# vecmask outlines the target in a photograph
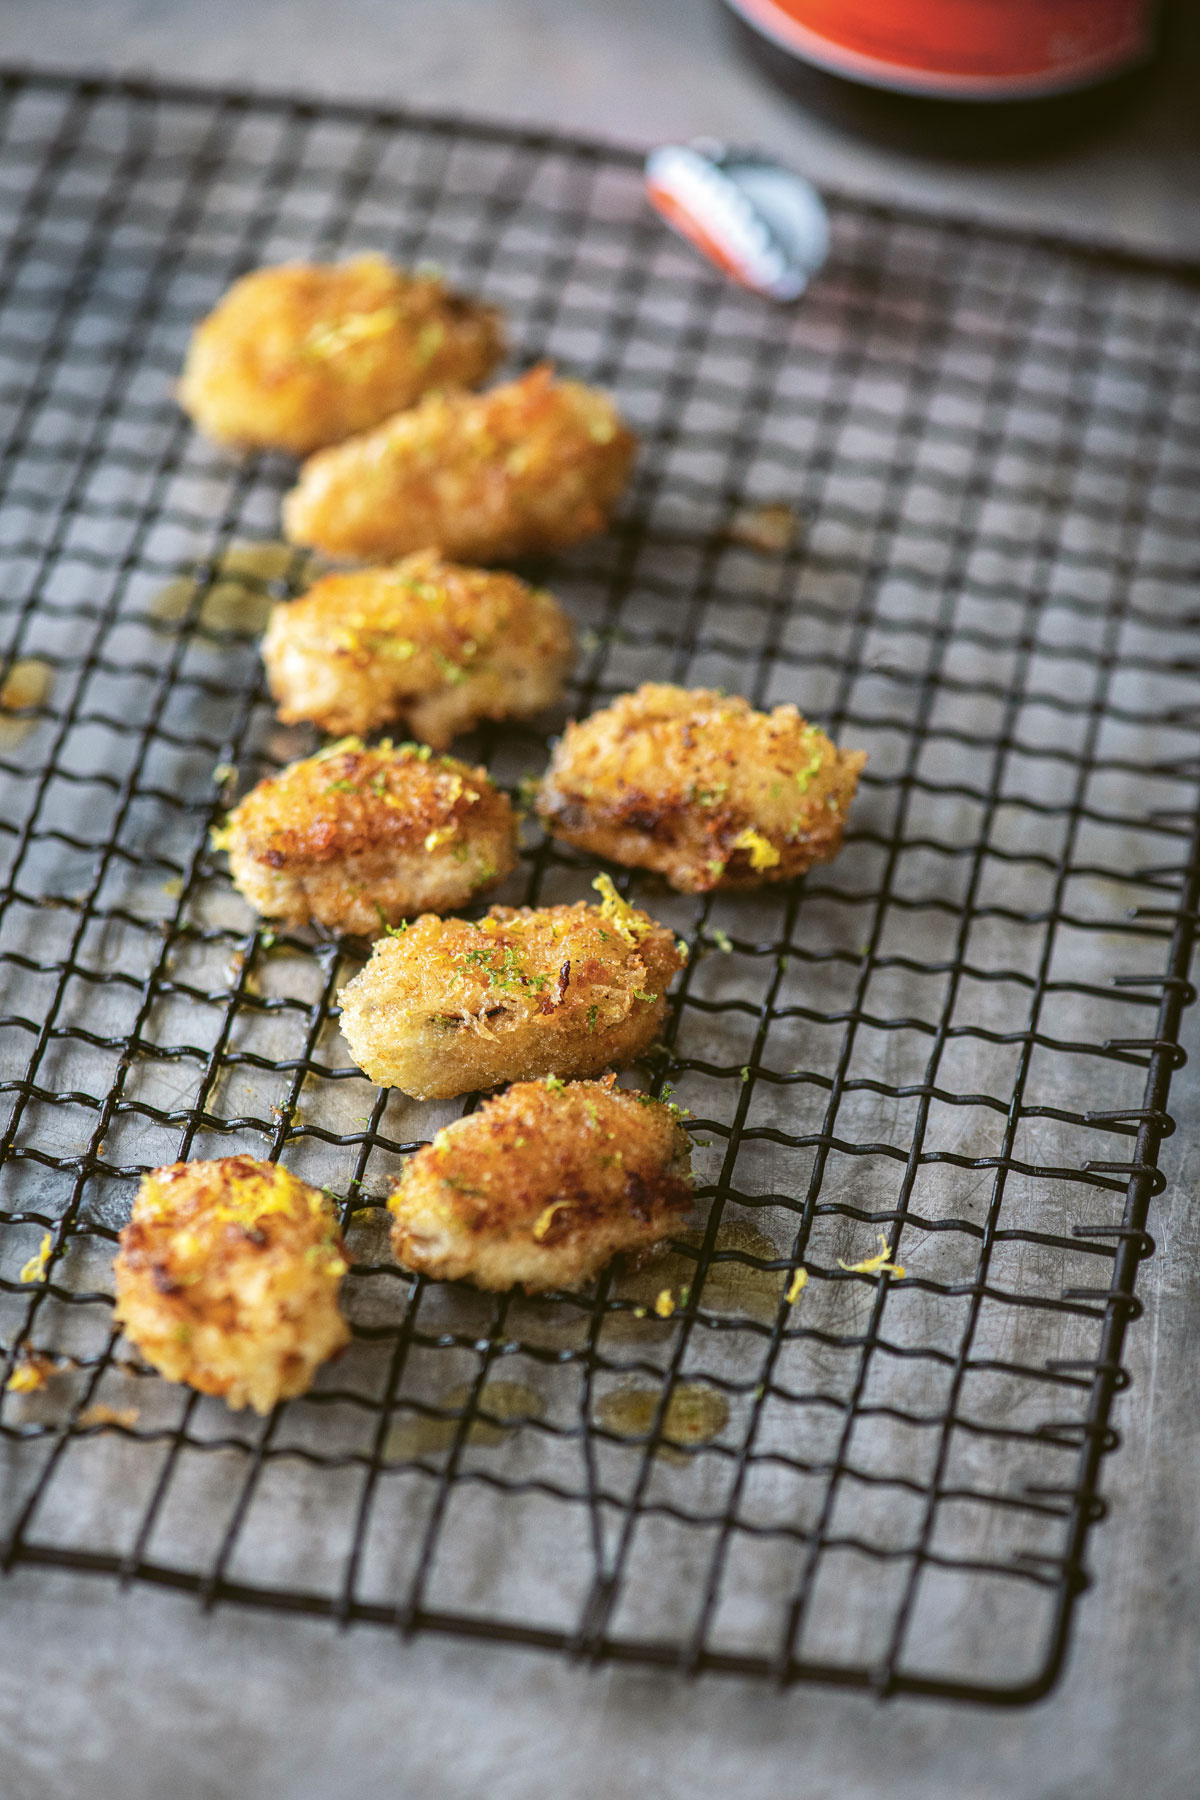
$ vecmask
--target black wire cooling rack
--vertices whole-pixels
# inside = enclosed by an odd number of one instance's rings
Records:
[[[502,1639],[581,1655],[1014,1702],[1045,1692],[1060,1666],[1098,1490],[1157,1168],[1197,910],[1200,415],[1195,271],[856,200],[834,203],[832,262],[800,306],[780,310],[722,283],[646,211],[633,155],[550,135],[311,101],[11,74],[0,80],[0,396],[3,400],[0,779],[0,1087],[3,1536],[7,1564],[52,1563],[296,1611]],[[191,323],[255,263],[367,248],[438,264],[509,311],[516,368],[544,355],[613,390],[644,441],[635,485],[611,534],[534,572],[563,597],[583,632],[576,713],[650,676],[729,687],[762,704],[788,698],[871,758],[840,861],[786,890],[692,903],[637,879],[629,890],[689,938],[693,953],[652,1078],[695,1112],[698,1220],[661,1271],[538,1302],[410,1281],[388,1259],[380,1209],[401,1157],[453,1113],[372,1089],[339,1042],[334,996],[362,947],[261,932],[206,844],[232,795],[312,742],[273,724],[255,653],[264,600],[304,586],[304,560],[276,545],[284,461],[228,458],[193,434],[170,397]],[[356,1339],[311,1395],[260,1421],[161,1382],[111,1329],[111,1248],[146,1166],[243,1149],[272,1156],[342,1196],[357,1264],[346,1286]],[[595,871],[534,841],[504,899],[580,898]],[[510,786],[543,766],[545,735],[488,732],[473,747]],[[881,1233],[904,1277],[866,1268]],[[668,1280],[678,1306],[660,1319],[651,1299]]]

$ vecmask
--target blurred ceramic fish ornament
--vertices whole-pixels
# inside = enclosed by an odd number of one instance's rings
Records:
[[[687,239],[726,274],[748,288],[782,302],[799,298],[822,267],[831,247],[828,214],[819,193],[810,183],[763,155],[700,139],[687,146],[663,146],[651,152],[644,167],[648,201],[674,230]]]

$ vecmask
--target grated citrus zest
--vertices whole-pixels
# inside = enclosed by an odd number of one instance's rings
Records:
[[[631,947],[635,947],[652,929],[651,922],[618,893],[611,879],[607,874],[601,873],[592,881],[592,886],[601,896],[600,913]]]
[[[24,1284],[43,1281],[52,1250],[52,1235],[47,1231],[43,1237],[38,1250],[24,1265],[20,1271],[19,1280]]]
[[[552,1203],[544,1209],[532,1227],[532,1235],[536,1241],[541,1242],[545,1237],[551,1228],[555,1214],[570,1203],[560,1200]]]
[[[900,1279],[905,1278],[905,1269],[891,1260],[892,1252],[888,1245],[886,1237],[881,1233],[877,1235],[881,1248],[880,1252],[852,1265],[838,1258],[839,1266],[848,1272],[869,1274],[878,1273],[889,1273]]]
[[[767,838],[753,828],[747,827],[733,840],[733,848],[748,851],[752,869],[757,873],[776,866],[781,860],[780,852]]]
[[[356,344],[386,335],[400,320],[400,311],[395,305],[389,305],[365,312],[352,313],[339,320],[317,324],[309,332],[304,345],[305,352],[318,357],[328,357],[337,355]]]

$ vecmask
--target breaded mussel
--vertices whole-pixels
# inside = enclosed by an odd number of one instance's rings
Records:
[[[333,930],[373,937],[411,914],[458,907],[504,878],[517,863],[517,822],[508,797],[494,787],[484,770],[414,744],[367,746],[351,736],[261,782],[242,799],[213,838],[214,848],[228,850],[232,877],[241,894],[263,915],[294,927],[316,922]]]
[[[378,943],[367,966],[340,992],[341,1028],[355,1060],[371,1080],[421,1099],[441,1098],[539,1076],[586,1077],[632,1061],[650,1046],[666,1013],[665,990],[683,959],[671,932],[613,894],[602,908],[579,903],[538,909],[495,907],[479,922],[423,916],[401,934]]]
[[[484,719],[531,716],[559,702],[574,657],[570,622],[552,596],[509,575],[447,563],[434,551],[424,551],[393,565],[325,576],[300,599],[274,607],[262,647],[271,690],[283,723],[310,721],[326,731],[365,733],[403,719],[414,735],[440,749]]]
[[[141,1356],[167,1378],[266,1415],[279,1400],[306,1393],[319,1366],[344,1346],[351,1336],[338,1308],[338,1292],[348,1264],[334,1209],[323,1194],[276,1165],[243,1155],[218,1160],[179,1163],[152,1171],[143,1178],[115,1260],[116,1319]]]
[[[626,865],[658,871],[680,892],[703,892],[718,888],[748,888],[789,879],[838,854],[865,753],[840,750],[790,704],[760,713],[743,698],[661,684],[646,684],[581,722],[570,724],[556,748],[540,791],[537,810],[548,831],[581,849]]]
[[[502,357],[504,345],[499,313],[451,292],[436,275],[406,273],[376,254],[335,265],[290,264],[260,269],[238,280],[193,334],[178,392],[179,403],[203,432],[220,442],[239,447],[277,448],[301,457],[372,427],[433,391],[472,387],[485,380]]]
[[[363,434],[313,456],[303,465],[298,485],[284,498],[284,528],[289,540],[337,555],[379,561],[430,546],[469,562],[500,562],[569,545],[603,530],[626,483],[636,444],[607,396],[574,380],[555,380],[548,366],[539,366],[524,377],[479,395],[436,395]]]
[[[467,1280],[486,1290],[573,1289],[588,1283],[617,1253],[646,1253],[662,1242],[691,1207],[690,1142],[670,1107],[648,1096],[616,1088],[610,1075],[605,1081],[564,1084],[557,1080],[518,1083],[445,1129],[406,1163],[389,1202],[393,1254],[404,1267],[439,1279]]]

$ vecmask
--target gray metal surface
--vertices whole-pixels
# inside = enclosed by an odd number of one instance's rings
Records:
[[[24,1794],[69,1794],[85,1772],[106,1791],[159,1793],[168,1767],[173,1792],[310,1795],[329,1791],[349,1766],[355,1792],[396,1791],[393,1739],[405,1749],[404,1779],[432,1794],[543,1792],[564,1779],[584,1796],[624,1792],[635,1782],[702,1793],[768,1791],[784,1775],[801,1776],[812,1793],[1069,1795],[1087,1781],[1098,1794],[1121,1792],[1137,1768],[1164,1797],[1191,1793],[1194,1724],[1182,1699],[1195,1672],[1194,1588],[1185,1548],[1195,1533],[1196,1436],[1185,1346],[1196,1315],[1185,1187],[1173,1184],[1155,1209],[1161,1256],[1142,1273],[1152,1317],[1129,1341],[1135,1398],[1118,1409],[1129,1440],[1107,1476],[1121,1505],[1106,1533],[1115,1557],[1084,1617],[1079,1653],[1065,1691],[1037,1715],[1022,1721],[934,1717],[922,1706],[880,1714],[856,1701],[808,1695],[779,1700],[734,1687],[689,1691],[673,1682],[608,1674],[591,1678],[527,1659],[333,1637],[324,1627],[227,1616],[202,1622],[188,1606],[155,1595],[105,1596],[58,1577],[23,1574],[3,1593],[5,1638],[20,1669],[11,1686],[11,1732]],[[173,1747],[142,1773],[117,1775],[121,1733]],[[1185,1076],[1174,1110],[1183,1123],[1168,1163],[1184,1154],[1194,1093]],[[38,1686],[53,1692],[64,1727],[50,1738],[40,1730]],[[197,1713],[218,1722],[215,1744],[196,1728]],[[249,36],[231,40],[231,61],[248,60]],[[258,14],[259,43],[278,20]],[[170,33],[172,9],[157,9],[160,30]],[[36,1597],[43,1606],[37,1621],[25,1611]]]

